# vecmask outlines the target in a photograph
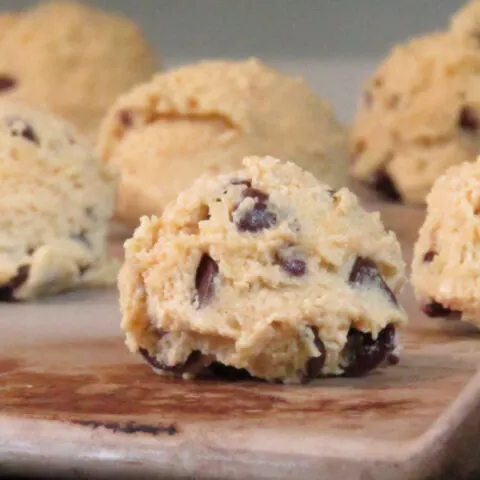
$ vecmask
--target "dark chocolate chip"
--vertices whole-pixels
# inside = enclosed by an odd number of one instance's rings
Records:
[[[299,277],[305,275],[307,266],[306,261],[303,259],[287,253],[282,252],[278,252],[275,257],[275,262],[286,272],[290,275],[295,277]]]
[[[32,126],[21,118],[12,116],[5,119],[7,124],[11,129],[11,134],[14,136],[20,136],[29,141],[36,144],[40,143],[38,138]]]
[[[437,252],[433,250],[429,250],[431,251],[427,251],[424,255],[423,260],[424,263],[431,263],[437,254]]]
[[[21,286],[28,278],[30,268],[28,265],[24,265],[19,267],[15,276],[9,280],[6,284],[0,286],[0,302],[11,302],[15,300],[14,296],[15,290]]]
[[[318,335],[318,328],[314,326],[310,326],[311,329],[314,335],[314,343],[320,353],[320,355],[316,357],[312,357],[307,361],[306,366],[306,372],[307,378],[304,380],[308,380],[316,378],[320,375],[325,362],[326,354],[326,350],[324,345],[322,341]]]
[[[130,128],[133,124],[133,116],[131,111],[127,110],[120,110],[118,113],[118,117],[120,122],[125,128]]]
[[[213,362],[208,368],[211,374],[223,380],[232,381],[237,381],[250,380],[255,378],[245,369],[239,369],[231,366],[225,365],[219,362]]]
[[[235,178],[230,181],[230,183],[233,185],[244,185],[250,188],[251,186],[251,180],[245,179]]]
[[[361,287],[368,287],[366,288],[374,287],[383,290],[387,295],[390,301],[396,305],[398,304],[395,296],[381,275],[375,262],[369,258],[366,258],[358,256],[355,261],[351,270],[348,281],[351,286],[356,288]]]
[[[13,77],[9,75],[5,74],[0,74],[0,92],[4,92],[9,90],[15,87],[17,83],[16,79]]]
[[[342,358],[345,363],[343,366],[345,376],[360,376],[372,370],[385,360],[389,359],[396,346],[395,336],[396,336],[395,328],[391,325],[387,325],[379,334],[374,341],[370,333],[364,333],[354,328],[350,328],[347,338],[347,341],[342,351]]]
[[[451,308],[445,307],[441,304],[435,301],[431,301],[431,302],[426,304],[422,307],[422,311],[427,315],[431,317],[448,317],[452,312]]]
[[[197,268],[195,280],[196,296],[195,298],[199,308],[202,307],[210,301],[214,292],[214,280],[219,270],[218,265],[209,255],[204,253]]]
[[[374,189],[383,199],[395,202],[401,202],[402,198],[390,176],[383,170],[378,170],[374,175],[371,182],[370,181],[371,185]]]
[[[261,203],[265,203],[268,201],[269,195],[257,189],[249,187],[245,189],[242,193],[242,197],[243,199],[247,198],[251,198],[255,199],[259,202]]]
[[[167,366],[158,361],[156,357],[151,355],[145,348],[140,347],[139,352],[143,357],[153,368],[173,373],[174,374],[180,376],[185,373],[189,373],[195,375],[200,374],[207,370],[208,367],[211,362],[211,358],[203,354],[197,350],[191,352],[184,363],[173,366]]]
[[[236,223],[237,227],[240,231],[248,231],[254,233],[264,229],[270,228],[276,224],[277,218],[275,214],[269,211],[266,204],[258,202],[256,202],[251,210],[245,212],[242,217],[238,219]]]
[[[476,113],[471,107],[467,106],[463,106],[459,112],[458,123],[460,127],[465,131],[472,133],[476,133],[478,131],[480,124],[479,118]]]

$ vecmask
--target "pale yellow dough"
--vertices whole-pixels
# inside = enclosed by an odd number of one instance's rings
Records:
[[[343,128],[336,119],[330,107],[318,97],[302,79],[290,77],[264,65],[259,60],[251,59],[243,62],[223,61],[209,61],[187,66],[156,76],[149,82],[120,97],[102,123],[99,146],[102,158],[122,170],[117,207],[117,217],[136,226],[141,214],[160,214],[166,204],[204,172],[217,174],[240,168],[240,158],[250,154],[264,155],[268,154],[296,162],[333,187],[346,184],[347,164],[347,138]]]
[[[108,220],[113,215],[116,175],[96,157],[87,140],[82,137],[73,126],[46,112],[32,109],[18,103],[1,101],[0,109],[0,300],[25,300],[78,287],[111,285],[115,281],[118,264],[107,257],[106,240]]]
[[[46,2],[15,14],[0,16],[0,52],[0,76],[8,75],[16,80],[15,88],[0,91],[0,98],[21,100],[33,106],[45,106],[73,123],[92,140],[96,139],[99,122],[118,95],[128,90],[137,83],[145,81],[160,68],[158,57],[145,40],[141,29],[128,18],[69,0]]]
[[[428,304],[433,301],[450,310],[460,312],[463,320],[470,322],[480,327],[480,169],[480,159],[473,163],[467,163],[450,168],[445,174],[438,179],[427,198],[427,217],[419,233],[419,237],[415,247],[412,268],[412,281],[416,294],[422,305]]]
[[[366,84],[353,126],[351,136],[352,174],[366,183],[374,183],[379,173],[386,173],[404,202],[422,204],[436,179],[451,166],[475,160],[480,150],[480,36],[473,33],[473,27],[480,26],[480,2],[475,1],[454,17],[451,31],[437,32],[413,39],[401,45],[395,46]]]
[[[364,211],[353,194],[345,188],[335,192],[292,163],[282,163],[271,157],[248,157],[243,162],[244,170],[218,176],[202,176],[165,209],[161,217],[143,217],[133,237],[125,243],[126,258],[119,277],[122,324],[130,350],[147,352],[160,364],[169,368],[192,362],[192,352],[201,352],[204,363],[217,362],[247,371],[257,377],[291,383],[302,381],[309,358],[321,358],[323,366],[314,376],[342,374],[346,361],[344,348],[352,328],[377,338],[387,326],[396,328],[406,323],[405,313],[393,297],[401,290],[405,277],[400,247],[393,233],[386,231],[378,216]],[[273,224],[253,232],[238,227],[255,206],[255,199],[244,195],[252,188],[268,196],[267,211],[276,218]],[[219,269],[211,282],[212,294],[206,298],[197,284],[201,263],[208,256]],[[360,257],[370,259],[376,266],[370,278],[360,285],[353,285],[350,279],[354,264]],[[305,271],[293,276],[279,259],[299,260]],[[391,290],[390,294],[380,286],[381,274]],[[315,328],[323,348],[315,342]],[[183,371],[185,377],[196,372]]]

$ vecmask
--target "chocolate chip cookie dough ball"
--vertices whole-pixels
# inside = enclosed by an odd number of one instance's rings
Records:
[[[472,0],[456,13],[453,16],[451,20],[450,27],[451,33],[468,38],[477,43],[477,46],[480,46],[480,0]]]
[[[34,110],[14,102],[0,102],[0,301],[23,300],[78,287],[111,285],[115,280],[118,264],[108,259],[106,251],[106,237],[108,220],[112,216],[114,204],[115,175],[93,153],[86,140],[82,138],[72,126],[46,112]]]
[[[240,168],[241,158],[246,155],[269,154],[296,162],[333,187],[342,186],[346,181],[347,159],[347,140],[344,130],[336,120],[331,110],[306,84],[302,79],[289,77],[264,65],[256,59],[241,62],[213,61],[186,66],[154,77],[150,82],[135,88],[129,93],[119,98],[102,124],[100,139],[100,152],[105,161],[118,167],[122,171],[117,206],[118,219],[136,225],[141,214],[160,214],[167,203],[174,199],[179,192],[190,185],[203,172],[218,174]]]
[[[462,319],[480,327],[480,286],[478,281],[480,270],[479,244],[480,238],[480,160],[474,163],[467,163],[453,167],[437,180],[427,199],[427,217],[420,231],[418,240],[415,246],[412,268],[412,282],[417,296],[425,313],[433,317],[446,317],[460,314]]]
[[[45,106],[73,123],[92,139],[96,138],[99,123],[108,108],[120,94],[128,90],[137,83],[145,81],[160,67],[155,54],[147,44],[139,27],[129,20],[116,14],[104,12],[96,8],[71,1],[55,1],[44,3],[19,13],[9,27],[0,33],[0,86],[0,98],[19,99],[33,106]],[[2,78],[8,78],[10,82],[1,81]]]
[[[369,214],[360,207],[355,196],[345,188],[335,192],[293,163],[281,163],[273,157],[244,159],[244,170],[216,177],[202,176],[166,208],[161,217],[143,218],[133,237],[125,243],[126,258],[119,277],[122,324],[130,351],[140,353],[156,371],[188,377],[214,371],[245,372],[263,379],[288,383],[304,382],[325,375],[362,375],[381,364],[397,361],[397,328],[405,324],[406,317],[396,298],[404,282],[404,266],[399,245],[393,233],[385,230],[377,214]]]
[[[436,179],[450,166],[468,161],[474,161],[480,149],[480,45],[452,33],[434,33],[408,42],[395,48],[367,83],[352,130],[351,149],[353,160],[352,172],[357,177],[368,184],[388,199],[410,203],[422,204]]]

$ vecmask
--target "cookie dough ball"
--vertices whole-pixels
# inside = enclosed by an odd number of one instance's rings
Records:
[[[393,233],[385,230],[377,214],[366,213],[359,205],[356,197],[345,188],[335,192],[293,163],[281,163],[273,157],[244,159],[244,170],[216,177],[202,176],[165,209],[162,217],[143,218],[133,237],[125,245],[126,259],[119,276],[122,324],[130,351],[140,353],[157,372],[189,376],[205,373],[245,373],[271,381],[296,383],[327,375],[361,375],[382,363],[397,360],[397,328],[406,322],[405,314],[395,298],[404,281],[404,266],[399,245]]]
[[[13,102],[0,102],[0,301],[22,300],[83,286],[98,286],[109,285],[115,282],[117,264],[107,259],[106,246],[107,221],[112,216],[114,205],[115,175],[94,154],[88,144],[72,126],[46,112],[35,110]]]
[[[159,67],[157,57],[145,41],[139,27],[129,20],[118,15],[101,11],[93,7],[70,1],[47,2],[14,16],[9,28],[0,34],[0,78],[11,79],[0,92],[0,98],[19,99],[33,106],[45,106],[73,123],[92,139],[96,137],[99,122],[118,95],[128,90],[136,83],[146,81]]]
[[[351,148],[353,157],[353,174],[370,185],[385,197],[410,203],[423,203],[435,180],[450,166],[468,161],[474,161],[480,149],[480,46],[450,33],[435,33],[409,42],[394,49],[367,84],[352,130]]]
[[[474,0],[469,2],[452,17],[450,26],[450,30],[455,34],[469,38],[477,43],[477,46],[480,45],[480,0]]]
[[[240,159],[247,155],[272,155],[297,162],[334,188],[346,183],[347,157],[347,141],[344,130],[336,120],[330,108],[300,79],[287,76],[267,67],[255,59],[242,62],[210,61],[184,67],[154,77],[151,82],[137,87],[119,99],[110,111],[102,125],[100,137],[100,149],[103,159],[121,169],[121,180],[117,205],[117,217],[125,222],[137,225],[141,214],[160,214],[167,203],[174,199],[179,192],[187,187],[203,172],[218,174],[241,168]]]
[[[412,268],[412,283],[425,313],[431,316],[447,316],[460,313],[462,319],[480,326],[480,285],[478,280],[480,271],[479,245],[480,241],[480,159],[475,162],[453,167],[438,179],[427,199],[427,217],[420,231],[418,240],[415,246]]]

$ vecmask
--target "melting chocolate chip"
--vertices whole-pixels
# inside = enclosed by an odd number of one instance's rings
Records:
[[[311,379],[317,378],[320,374],[324,365],[326,356],[326,350],[324,345],[322,341],[318,335],[318,328],[314,326],[310,326],[311,329],[314,335],[314,343],[321,354],[317,357],[312,357],[307,361],[305,369],[307,377],[303,380],[307,381]]]
[[[435,301],[431,302],[426,304],[422,307],[422,311],[427,315],[431,317],[448,317],[452,312],[451,308],[445,307],[441,304]]]
[[[233,179],[229,182],[233,185],[245,185],[250,188],[251,186],[251,181],[252,180],[235,178],[236,179]]]
[[[209,255],[204,253],[197,268],[195,280],[196,295],[196,299],[199,308],[202,307],[209,302],[213,295],[214,291],[214,280],[219,270],[218,265]]]
[[[12,117],[14,116],[6,118],[7,125],[11,128],[11,134],[14,136],[20,136],[29,141],[36,144],[39,144],[39,140],[32,126],[24,120],[18,117]]]
[[[118,117],[120,122],[125,128],[130,128],[133,124],[133,116],[131,111],[127,110],[120,110],[118,113]]]
[[[211,362],[211,358],[203,354],[197,350],[191,352],[184,363],[173,366],[167,366],[158,361],[156,357],[151,355],[145,348],[140,347],[139,352],[143,357],[153,368],[173,373],[174,374],[180,376],[185,373],[187,373],[195,375],[203,373]]]
[[[437,254],[437,252],[432,250],[430,250],[424,254],[423,261],[425,263],[431,263]]]
[[[21,286],[28,278],[30,268],[27,264],[23,266],[19,267],[15,276],[9,280],[6,284],[0,286],[0,302],[11,302],[15,300],[14,296],[15,290]]]
[[[374,175],[371,182],[371,185],[374,189],[380,196],[386,200],[397,202],[401,202],[402,198],[390,176],[383,170],[378,170]]]
[[[301,258],[281,252],[277,252],[275,259],[275,262],[280,265],[282,269],[290,275],[295,277],[299,277],[305,275],[306,271],[307,265],[305,260]]]
[[[460,127],[465,131],[472,133],[476,133],[478,130],[480,125],[480,121],[475,111],[471,107],[467,106],[463,106],[459,112],[458,123]]]
[[[341,354],[345,363],[343,366],[345,376],[360,376],[372,370],[385,360],[389,359],[396,346],[395,336],[396,336],[395,328],[391,325],[387,325],[378,335],[374,341],[370,333],[364,333],[354,328],[350,328],[348,334],[346,343]]]
[[[369,258],[366,258],[358,256],[355,261],[351,270],[348,281],[351,286],[356,288],[361,287],[369,287],[373,286],[382,290],[386,293],[390,301],[396,305],[398,304],[395,296],[381,275],[375,262]]]
[[[4,92],[9,90],[15,87],[17,83],[16,79],[13,77],[9,75],[5,74],[0,74],[0,92]]]

